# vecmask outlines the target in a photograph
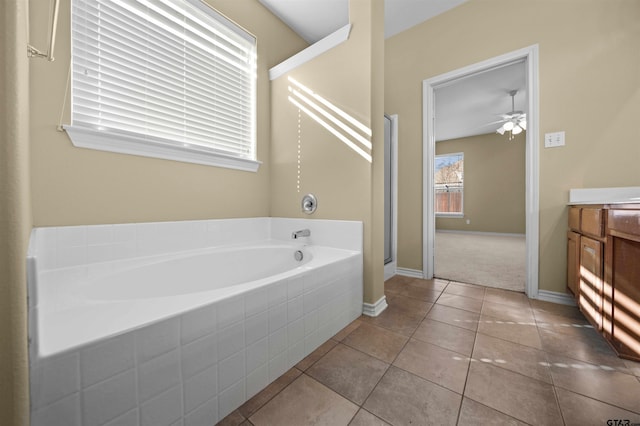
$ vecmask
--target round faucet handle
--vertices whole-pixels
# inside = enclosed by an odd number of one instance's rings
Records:
[[[304,196],[301,203],[302,211],[307,214],[311,214],[314,213],[317,208],[317,200],[315,196],[313,194],[309,193]]]

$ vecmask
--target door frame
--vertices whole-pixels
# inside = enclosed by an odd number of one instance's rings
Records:
[[[423,81],[423,274],[426,279],[432,279],[434,275],[435,230],[434,193],[433,177],[434,173],[435,141],[435,99],[434,92],[436,87],[448,84],[457,79],[523,60],[525,60],[527,85],[527,123],[525,156],[526,170],[526,277],[525,292],[529,298],[538,298],[539,285],[538,281],[539,249],[539,48],[536,44],[436,76]]]
[[[398,199],[397,171],[398,151],[398,114],[389,115],[385,114],[385,117],[389,119],[391,123],[391,165],[391,204],[392,226],[392,247],[391,249],[392,261],[384,265],[384,279],[385,281],[396,274],[397,266],[397,221]]]

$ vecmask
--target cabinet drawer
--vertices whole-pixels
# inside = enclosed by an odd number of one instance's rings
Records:
[[[571,207],[569,210],[569,216],[568,220],[569,228],[574,231],[580,231],[580,208],[576,207]]]
[[[597,238],[601,238],[604,237],[604,217],[603,210],[599,208],[582,208],[581,213],[580,228],[583,233],[590,235]]]
[[[640,235],[640,210],[632,210],[612,209],[608,211],[608,225],[609,229],[633,235]]]

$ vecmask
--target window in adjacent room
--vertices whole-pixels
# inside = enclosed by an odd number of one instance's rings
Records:
[[[199,0],[72,0],[72,125],[65,127],[75,146],[255,171],[260,163],[256,159],[256,38]]]
[[[437,216],[463,216],[464,171],[464,153],[454,153],[454,154],[435,155],[435,174],[434,178],[435,188],[435,212]]]

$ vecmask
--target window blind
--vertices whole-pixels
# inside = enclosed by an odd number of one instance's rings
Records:
[[[182,147],[192,150],[209,151],[226,156],[255,160],[256,39],[199,0],[74,0],[72,10],[72,125],[108,134],[142,138],[162,146]]]

